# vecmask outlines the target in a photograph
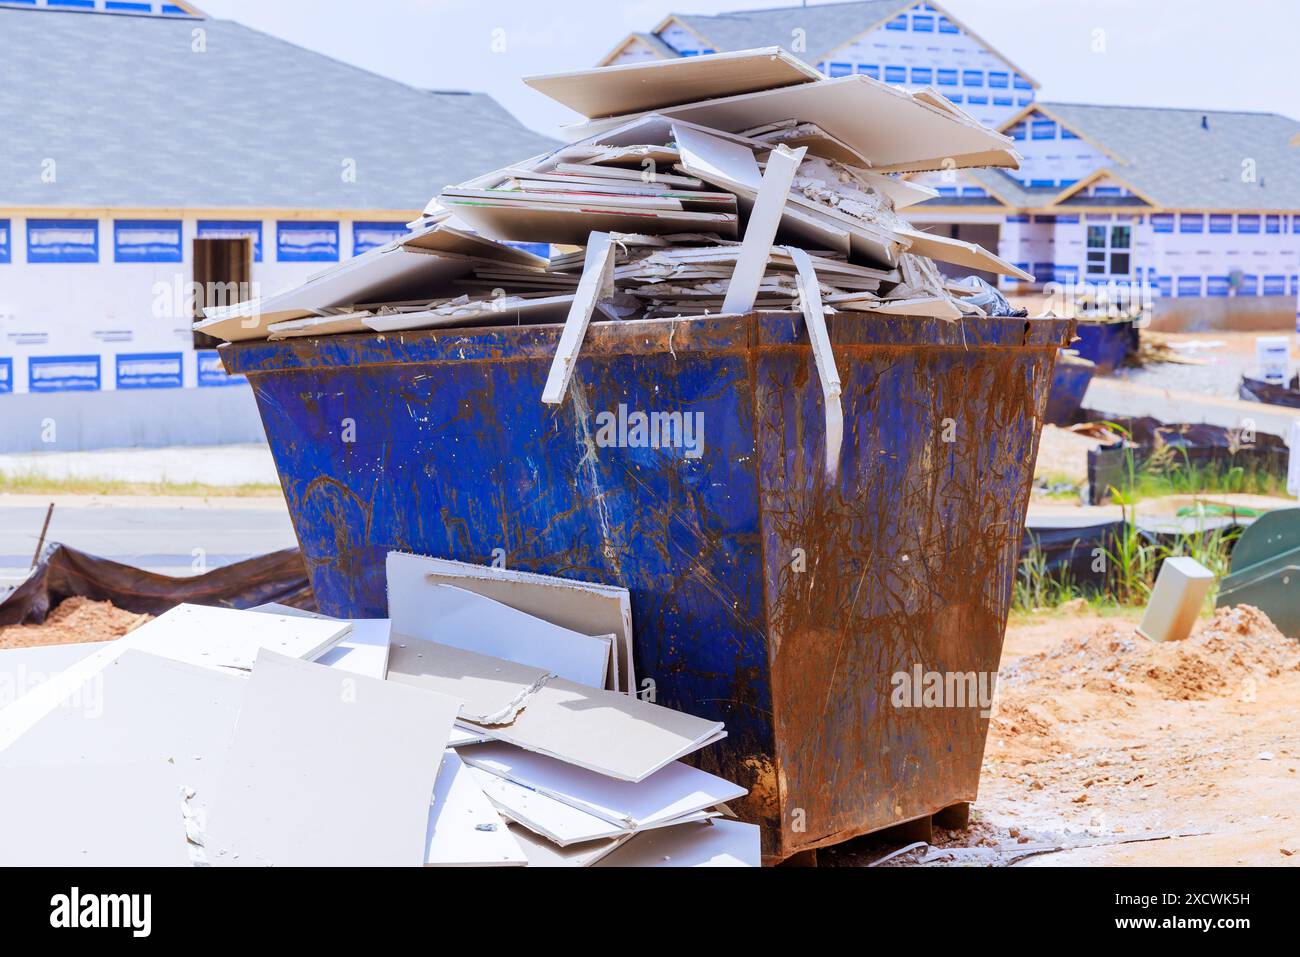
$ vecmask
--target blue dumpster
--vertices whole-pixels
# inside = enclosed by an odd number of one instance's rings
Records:
[[[1138,349],[1139,332],[1133,320],[1093,320],[1079,320],[1076,334],[1079,339],[1070,347],[1078,352],[1079,356],[1094,363],[1097,374],[1109,375],[1122,366],[1129,356]]]
[[[1096,372],[1095,363],[1072,354],[1072,350],[1066,350],[1057,359],[1044,417],[1045,423],[1060,426],[1072,425],[1076,415],[1081,407],[1088,388]]]
[[[230,345],[221,349],[228,371],[249,376],[320,607],[331,616],[372,617],[386,614],[384,558],[393,549],[485,564],[502,554],[511,568],[626,586],[632,594],[637,678],[651,681],[657,702],[727,723],[728,738],[698,754],[700,765],[751,788],[738,812],[763,827],[764,854],[770,862],[974,800],[987,728],[987,707],[898,704],[899,682],[936,673],[988,675],[998,667],[1043,415],[1057,350],[1073,336],[1073,320],[984,319],[957,323],[910,317],[832,316],[829,330],[843,386],[844,442],[837,475],[826,475],[822,393],[801,315],[770,314],[593,324],[587,336],[567,401],[556,409],[539,402],[561,327],[533,326],[340,336]]]

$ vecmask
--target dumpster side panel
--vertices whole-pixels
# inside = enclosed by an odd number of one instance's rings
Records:
[[[554,346],[531,353],[466,348],[464,358],[444,357],[434,344],[395,360],[361,345],[323,368],[278,357],[286,371],[249,371],[321,608],[328,615],[363,617],[386,615],[384,558],[396,550],[627,586],[632,596],[637,679],[661,704],[726,722],[728,738],[698,754],[699,764],[753,789],[751,803],[737,808],[752,820],[775,825],[775,797],[770,774],[773,739],[758,516],[759,499],[750,355],[721,341],[695,349],[685,333],[676,345],[623,342],[603,354],[598,335],[589,345],[564,406],[554,410],[539,401]],[[389,357],[411,344],[395,343]]]
[[[896,345],[856,344],[841,326],[835,353],[842,380],[846,433],[838,475],[828,480],[824,467],[824,402],[807,352],[780,348],[763,351],[757,376],[767,592],[782,826],[777,856],[832,843],[974,800],[1036,455],[1040,423],[1058,343],[1025,347],[1014,324],[1005,323],[980,344],[921,345],[943,339],[939,331],[900,330]],[[926,695],[937,673],[943,694]]]

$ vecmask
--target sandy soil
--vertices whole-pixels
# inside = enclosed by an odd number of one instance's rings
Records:
[[[1153,644],[1135,633],[1136,613],[1105,617],[1084,609],[1016,622],[1009,630],[972,828],[965,832],[936,832],[934,847],[900,856],[887,865],[1063,866],[1068,865],[1297,865],[1300,857],[1300,644],[1281,635],[1261,612],[1244,606],[1220,610],[1183,643]],[[861,848],[861,865],[901,845]]]
[[[36,625],[0,627],[0,649],[6,649],[55,645],[102,642],[115,640],[152,618],[148,615],[139,615],[117,608],[110,602],[96,602],[82,597],[75,597],[66,600],[51,612],[44,624]]]

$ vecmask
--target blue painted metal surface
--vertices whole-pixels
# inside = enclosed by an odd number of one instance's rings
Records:
[[[1091,361],[1096,365],[1098,374],[1106,375],[1113,372],[1123,364],[1127,357],[1137,346],[1137,333],[1132,320],[1102,321],[1079,320],[1076,334],[1078,339],[1071,347],[1083,358]]]
[[[1056,364],[1044,417],[1045,423],[1061,426],[1072,424],[1096,371],[1095,363],[1062,353]]]
[[[622,585],[631,589],[637,676],[654,680],[659,703],[726,721],[729,737],[697,755],[700,763],[752,789],[738,809],[762,826],[769,860],[929,814],[975,797],[988,721],[981,708],[894,707],[895,676],[935,671],[994,672],[998,664],[1053,361],[1074,328],[1070,320],[993,319],[954,324],[919,318],[831,317],[830,333],[844,389],[845,439],[838,475],[826,477],[822,395],[800,316],[768,315],[592,325],[565,405],[553,410],[539,400],[561,327],[518,327],[333,337],[223,346],[224,362],[252,382],[320,608],[331,615],[369,617],[385,615],[384,556],[393,548],[485,564],[502,548],[512,568]],[[693,458],[685,448],[608,446],[599,428],[622,405],[632,412],[700,415],[703,453]]]

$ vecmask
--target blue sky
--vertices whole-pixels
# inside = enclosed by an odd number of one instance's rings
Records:
[[[1290,0],[1070,0],[940,0],[945,7],[1042,84],[1040,99],[1068,101],[1282,112],[1300,120],[1300,89],[1295,48],[1300,35],[1300,2]],[[522,85],[521,76],[577,69],[593,65],[629,32],[650,30],[668,12],[715,13],[744,8],[791,6],[790,0],[552,0],[196,0],[212,16],[230,18],[311,49],[424,89],[476,89],[490,93],[529,126],[552,136],[574,115]],[[504,51],[493,52],[493,40],[504,39]],[[1094,50],[1100,35],[1105,50]]]

